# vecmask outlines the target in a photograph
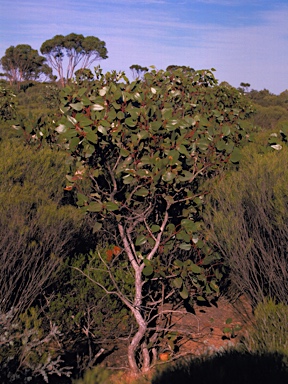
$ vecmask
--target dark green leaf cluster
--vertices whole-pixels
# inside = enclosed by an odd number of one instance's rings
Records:
[[[143,81],[137,80],[130,83],[123,74],[111,73],[104,75],[99,70],[96,74],[98,80],[80,84],[71,84],[61,92],[61,110],[63,115],[56,130],[59,134],[63,146],[71,155],[74,160],[71,174],[67,176],[69,188],[77,187],[78,191],[78,204],[84,210],[94,215],[96,220],[95,231],[104,228],[107,219],[112,223],[129,223],[132,219],[136,222],[131,235],[139,260],[144,259],[145,267],[142,272],[148,277],[172,274],[178,281],[174,286],[181,290],[184,299],[187,295],[179,274],[167,256],[171,253],[187,254],[183,277],[190,277],[189,287],[199,287],[203,285],[210,292],[218,290],[216,280],[212,280],[210,286],[206,286],[206,278],[203,266],[216,261],[208,258],[203,265],[203,257],[195,256],[202,252],[211,253],[201,239],[200,213],[206,192],[204,186],[205,180],[219,173],[229,161],[238,162],[240,157],[238,147],[245,136],[245,120],[251,111],[249,103],[236,90],[218,86],[212,72],[207,70],[188,72],[179,68],[174,71],[152,71],[146,74]],[[155,259],[148,256],[155,245],[158,234],[162,234],[162,240]],[[90,179],[92,188],[88,194],[81,192],[81,184],[85,178]],[[161,228],[166,211],[169,217],[168,224]],[[190,264],[189,257],[196,257],[195,263]],[[143,212],[145,219],[139,218]]]
[[[48,77],[52,77],[52,69],[45,63],[46,61],[45,57],[39,55],[37,50],[33,49],[30,45],[25,44],[21,44],[14,47],[13,45],[6,50],[5,55],[1,59],[1,65],[5,72],[5,76],[8,78],[11,83],[21,82],[27,80],[38,80],[42,74]]]

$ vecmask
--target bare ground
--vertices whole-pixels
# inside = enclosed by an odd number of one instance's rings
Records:
[[[252,310],[247,300],[242,297],[233,303],[221,296],[215,305],[207,306],[196,306],[193,313],[188,312],[184,308],[180,308],[178,313],[174,314],[172,318],[172,330],[177,331],[182,335],[178,342],[178,351],[175,353],[170,353],[169,359],[173,360],[186,355],[196,356],[209,355],[230,348],[238,343],[245,332],[252,318]],[[127,355],[127,350],[128,340],[118,340],[115,346],[115,350],[104,359],[103,364],[107,367],[118,369],[128,368]]]

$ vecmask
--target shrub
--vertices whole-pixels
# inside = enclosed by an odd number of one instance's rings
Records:
[[[66,377],[71,375],[71,367],[63,366],[61,356],[61,347],[62,349],[61,336],[58,327],[51,323],[48,326],[43,324],[43,320],[37,308],[31,308],[14,320],[10,320],[13,316],[12,312],[0,315],[0,343],[1,347],[0,352],[0,378],[1,382],[10,383],[37,383],[49,382],[49,376],[54,375],[58,377],[64,376]]]
[[[109,237],[109,245],[113,246],[106,263],[105,256],[98,252],[104,272],[110,279],[110,289],[96,281],[106,293],[118,296],[134,318],[137,324],[127,350],[129,365],[133,372],[146,372],[157,358],[159,342],[167,328],[159,329],[157,321],[165,318],[169,321],[169,311],[163,310],[163,303],[191,299],[189,304],[193,306],[193,300],[204,301],[220,293],[217,283],[221,277],[218,258],[211,258],[210,251],[202,239],[201,222],[202,205],[207,191],[204,186],[206,180],[222,172],[229,161],[239,162],[239,146],[246,136],[246,119],[251,112],[251,105],[235,90],[218,86],[212,72],[206,70],[194,72],[178,69],[174,72],[168,71],[153,71],[146,74],[143,81],[139,80],[130,83],[123,73],[112,72],[104,75],[99,68],[96,72],[97,81],[88,81],[85,86],[74,83],[63,89],[60,95],[63,115],[56,130],[59,134],[59,141],[71,156],[71,171],[67,177],[69,183],[68,188],[77,190],[78,206],[94,218],[94,231]],[[90,191],[84,194],[80,184],[84,178],[90,181]],[[131,277],[133,289],[127,289],[126,281]],[[123,280],[118,271],[125,272],[126,276]]]
[[[277,304],[271,299],[267,299],[258,304],[255,310],[255,318],[252,326],[248,331],[244,341],[246,348],[251,352],[262,354],[269,353],[279,353],[286,357],[287,363],[288,353],[288,306],[282,303]]]
[[[287,108],[278,105],[274,106],[265,106],[257,105],[256,108],[256,112],[251,119],[253,122],[253,124],[261,127],[261,129],[265,129],[265,130],[273,128],[280,122],[288,119],[288,115]]]
[[[15,100],[16,96],[15,95],[10,88],[0,85],[0,120],[4,120],[4,121],[12,119],[14,115],[15,111]]]
[[[52,283],[52,278],[62,259],[73,250],[73,236],[75,236],[75,242],[80,229],[80,218],[79,213],[73,206],[61,206],[61,201],[63,197],[63,185],[64,169],[63,165],[64,155],[46,150],[37,152],[16,143],[1,143],[0,175],[0,207],[1,211],[0,222],[0,260],[2,269],[0,279],[1,290],[0,295],[0,311],[5,313],[13,307],[15,315],[28,309],[40,292],[48,285]]]
[[[288,212],[287,208],[288,200],[287,188],[288,176],[287,166],[288,154],[286,146],[280,151],[269,152],[265,154],[257,152],[258,146],[250,145],[243,152],[244,157],[238,172],[233,172],[215,186],[212,198],[206,208],[206,221],[208,228],[208,236],[212,245],[217,247],[230,269],[230,280],[240,293],[248,295],[254,305],[262,301],[267,297],[271,297],[278,302],[287,303],[288,277],[287,243],[288,239]]]
[[[84,370],[98,362],[97,353],[100,347],[103,348],[105,354],[109,354],[117,345],[117,340],[121,337],[128,337],[133,327],[129,313],[117,296],[105,293],[102,288],[95,284],[95,280],[109,287],[109,278],[103,269],[101,264],[94,253],[90,251],[90,254],[80,255],[65,263],[59,276],[59,281],[57,285],[57,292],[52,293],[46,315],[50,322],[55,323],[59,328],[63,335],[62,339],[66,346],[69,357],[70,364],[77,365],[77,369],[80,373]],[[131,283],[125,281],[125,284],[131,288]],[[78,272],[82,269],[82,273]]]

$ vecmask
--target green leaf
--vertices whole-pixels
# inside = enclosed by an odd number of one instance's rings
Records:
[[[197,301],[203,302],[207,300],[202,296],[197,296],[196,300],[197,298]]]
[[[195,175],[190,172],[183,170],[181,176],[180,174],[178,178],[179,180],[179,181],[183,182],[191,180],[193,180],[194,176]]]
[[[160,128],[162,125],[162,121],[153,121],[150,125],[152,130],[155,132],[157,132]]]
[[[191,244],[185,243],[181,243],[183,244],[180,244],[179,248],[183,250],[187,251],[191,250]]]
[[[226,125],[225,124],[222,128],[222,132],[224,136],[228,136],[231,132],[230,126]]]
[[[149,193],[149,191],[145,188],[144,187],[139,189],[134,193],[136,196],[146,197]]]
[[[79,137],[76,137],[72,138],[69,142],[69,148],[71,152],[75,151],[75,150],[77,147],[80,141]]]
[[[115,211],[119,209],[119,206],[114,202],[107,202],[106,205],[106,209],[109,211]]]
[[[91,125],[92,124],[93,124],[92,120],[91,120],[84,115],[80,113],[77,113],[75,117],[77,121],[81,124],[82,127],[86,127]]]
[[[154,233],[159,232],[160,228],[160,226],[158,225],[152,225],[150,229],[152,233]]]
[[[93,233],[95,233],[101,230],[103,224],[99,222],[96,222],[93,227]]]
[[[198,230],[198,226],[197,225],[193,220],[187,219],[183,219],[181,222],[181,226],[185,229],[187,233],[192,233]]]
[[[211,264],[215,259],[215,255],[213,254],[211,255],[209,255],[205,257],[202,261],[202,265],[206,265],[204,266]]]
[[[135,181],[134,177],[130,175],[125,175],[123,178],[123,182],[125,185],[129,185]]]
[[[86,197],[84,194],[78,193],[77,196],[77,205],[80,206],[81,206],[88,201],[87,195]]]
[[[189,152],[188,151],[184,145],[180,145],[178,149],[179,153],[180,153],[186,156],[189,156]]]
[[[145,266],[143,270],[143,275],[147,277],[152,275],[153,273],[153,267],[150,263],[150,265]]]
[[[99,125],[101,125],[106,128],[110,127],[111,125],[111,123],[107,120],[103,119],[99,121]]]
[[[226,322],[227,325],[232,323],[233,321],[233,319],[232,318],[228,318],[227,317]]]
[[[84,96],[81,98],[82,105],[83,104],[85,106],[90,106],[92,104],[88,97]]]
[[[204,139],[200,139],[198,142],[198,146],[201,151],[206,151],[208,148],[210,144],[208,140],[209,139],[202,138]]]
[[[87,209],[88,211],[93,212],[101,212],[103,208],[103,204],[101,203],[96,202],[92,202],[88,205]]]
[[[67,120],[71,123],[73,124],[73,127],[77,122],[77,121],[74,117],[70,116],[67,116]]]
[[[99,104],[94,104],[91,106],[91,110],[94,111],[100,111],[104,109],[104,106]]]
[[[174,265],[181,268],[183,267],[183,262],[181,260],[177,259],[174,261]]]
[[[140,246],[146,243],[147,241],[147,240],[146,236],[142,235],[141,235],[137,237],[136,240],[135,244],[136,246]]]
[[[125,149],[126,148],[121,148],[120,151],[120,155],[124,157],[128,157],[130,153],[131,152]]]
[[[117,119],[120,120],[124,119],[125,117],[124,113],[122,111],[118,111],[117,114]]]
[[[73,103],[69,104],[71,108],[72,108],[77,111],[81,111],[83,108],[84,107],[82,102],[77,102],[79,103]]]
[[[231,152],[230,161],[233,163],[238,163],[240,160],[242,156],[241,155],[240,149],[236,147],[233,150],[232,154]]]
[[[213,281],[210,282],[210,286],[215,292],[219,292],[219,286]]]
[[[195,264],[194,263],[190,263],[192,264],[189,266],[189,268],[192,272],[196,274],[200,274],[202,272],[202,268],[201,268]]]
[[[83,88],[85,87],[81,88],[78,90],[78,96],[82,97],[87,91],[87,88]]]
[[[133,128],[134,127],[137,125],[137,121],[134,120],[130,117],[129,117],[125,119],[125,124],[128,126]]]
[[[107,131],[106,128],[101,125],[100,124],[97,128],[98,132],[102,133],[103,135],[107,135]]]
[[[96,131],[91,131],[87,133],[85,137],[87,140],[94,144],[97,143],[98,139],[98,137],[96,133],[94,132]]]
[[[183,287],[181,291],[180,290],[180,295],[184,300],[188,298],[189,295],[188,292],[187,288],[186,288],[184,284]]]
[[[218,151],[222,151],[226,149],[227,146],[225,141],[223,140],[219,140],[216,144],[216,148]]]
[[[166,129],[169,131],[172,131],[176,129],[178,127],[179,123],[180,122],[176,119],[172,119],[171,121],[170,119],[166,125]]]
[[[145,139],[149,137],[149,135],[148,131],[144,130],[142,130],[138,132],[137,135],[138,139],[141,140]]]
[[[173,180],[175,178],[175,174],[169,171],[167,171],[163,174],[162,178],[165,182],[169,182]]]
[[[173,282],[174,286],[179,289],[182,287],[183,281],[181,277],[178,277],[174,279]]]

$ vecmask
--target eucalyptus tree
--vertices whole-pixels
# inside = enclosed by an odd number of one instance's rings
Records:
[[[66,36],[60,35],[53,36],[53,38],[45,41],[41,46],[40,50],[42,54],[46,56],[49,63],[58,74],[62,85],[64,86],[65,81],[73,77],[76,68],[79,64],[81,69],[88,68],[94,61],[107,58],[107,51],[105,42],[94,36],[89,36],[85,37],[81,34],[72,33]],[[68,62],[65,75],[64,76],[63,62],[65,57],[68,57]]]
[[[33,49],[30,45],[22,44],[15,47],[11,46],[5,51],[5,55],[1,59],[1,65],[4,71],[5,71],[4,75],[9,79],[10,83],[15,83],[20,82],[26,80],[38,80],[42,74],[48,77],[52,77],[52,69],[47,65],[45,57],[39,55],[37,50]]]
[[[61,110],[63,115],[56,129],[60,136],[60,144],[71,156],[66,189],[76,191],[80,209],[94,218],[94,231],[108,240],[109,249],[97,249],[92,264],[82,273],[106,292],[118,296],[129,310],[137,325],[137,329],[132,332],[127,352],[129,365],[133,373],[147,372],[156,361],[160,346],[165,342],[173,349],[175,340],[169,327],[169,318],[177,302],[186,301],[191,305],[196,301],[205,301],[219,293],[218,281],[222,273],[220,256],[208,247],[203,236],[201,214],[205,197],[209,191],[206,181],[223,171],[228,163],[239,161],[239,146],[245,135],[245,119],[251,111],[249,104],[236,89],[218,86],[211,70],[196,71],[192,74],[179,69],[175,71],[152,71],[145,74],[143,81],[138,79],[130,83],[123,73],[114,72],[103,75],[100,69],[96,74],[97,81],[70,85],[61,92]],[[110,285],[104,285],[95,278],[95,263],[110,279]],[[169,310],[164,304],[170,303]]]
[[[129,67],[133,74],[134,79],[139,78],[145,74],[149,70],[148,67],[144,67],[137,64],[134,64]]]
[[[180,69],[184,72],[188,73],[192,73],[192,75],[195,71],[195,69],[194,69],[189,66],[186,66],[182,65],[184,66],[174,65],[169,65],[166,69],[166,71],[170,71],[172,72],[178,69]]]

